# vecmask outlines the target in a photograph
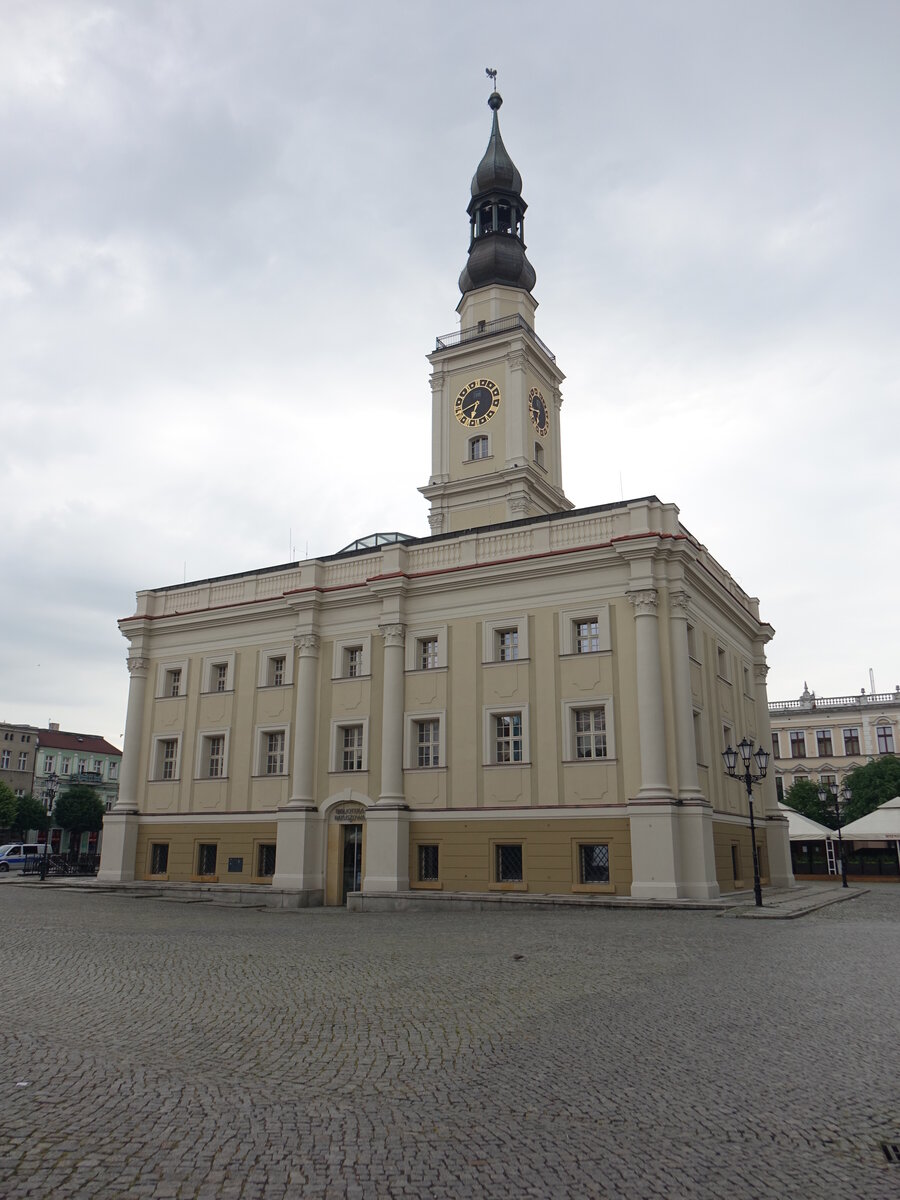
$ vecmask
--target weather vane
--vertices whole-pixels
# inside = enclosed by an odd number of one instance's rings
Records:
[[[494,92],[496,90],[497,69],[493,68],[486,68],[485,70],[486,76],[492,80],[492,85]]]

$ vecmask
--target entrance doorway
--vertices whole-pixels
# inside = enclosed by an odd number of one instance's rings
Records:
[[[341,825],[343,841],[342,862],[343,866],[342,879],[341,905],[345,905],[348,893],[361,890],[363,831],[362,824]]]

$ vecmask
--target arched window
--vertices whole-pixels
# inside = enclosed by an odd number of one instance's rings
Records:
[[[489,440],[487,435],[479,435],[470,439],[469,445],[470,451],[469,457],[471,461],[487,458],[489,455]]]

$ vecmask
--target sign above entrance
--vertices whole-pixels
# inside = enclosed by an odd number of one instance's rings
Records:
[[[365,819],[365,808],[363,805],[354,803],[345,803],[337,806],[334,810],[332,816],[333,821],[340,823],[348,823],[357,824],[361,822]]]

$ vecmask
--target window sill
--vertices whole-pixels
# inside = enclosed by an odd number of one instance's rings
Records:
[[[234,690],[233,688],[218,690],[219,689],[201,691],[200,695],[205,696],[228,695],[233,694]]]
[[[572,888],[572,892],[578,894],[614,894],[616,890],[615,884],[573,884]]]
[[[501,659],[483,660],[481,666],[505,666],[529,663],[531,658],[525,657],[519,657],[510,659]]]
[[[191,882],[202,883],[218,883],[218,875],[193,875],[189,878]]]
[[[505,763],[486,763],[482,764],[485,769],[501,769],[531,767],[532,765],[531,760],[527,761],[517,761]]]
[[[273,879],[273,875],[267,876],[251,876],[250,881],[249,882],[254,885],[262,885],[271,886]]]
[[[412,774],[436,771],[447,771],[447,764],[436,764],[432,766],[411,766],[403,768],[404,772]]]
[[[146,877],[148,881],[152,881],[163,882],[168,881],[168,874],[154,874],[150,873]]]
[[[410,886],[411,890],[442,890],[443,886],[440,881],[411,881]]]
[[[489,891],[514,892],[512,891],[522,892],[527,891],[527,885],[525,881],[517,881],[513,882],[493,882],[489,883]]]
[[[193,780],[195,782],[210,782],[214,783],[226,781],[230,778],[228,775],[223,774],[218,776],[195,776]]]
[[[368,773],[368,768],[366,767],[356,769],[335,769],[328,772],[328,776],[333,776],[346,775],[354,777],[358,777]]]
[[[282,772],[276,772],[260,774],[255,774],[250,777],[254,780],[261,779],[283,779],[288,777],[288,771],[284,771]]]
[[[332,682],[354,682],[365,679],[371,679],[372,677],[371,673],[360,674],[351,676],[331,676]]]
[[[154,784],[172,784],[181,782],[181,776],[164,779],[155,778],[148,780],[149,783]]]

